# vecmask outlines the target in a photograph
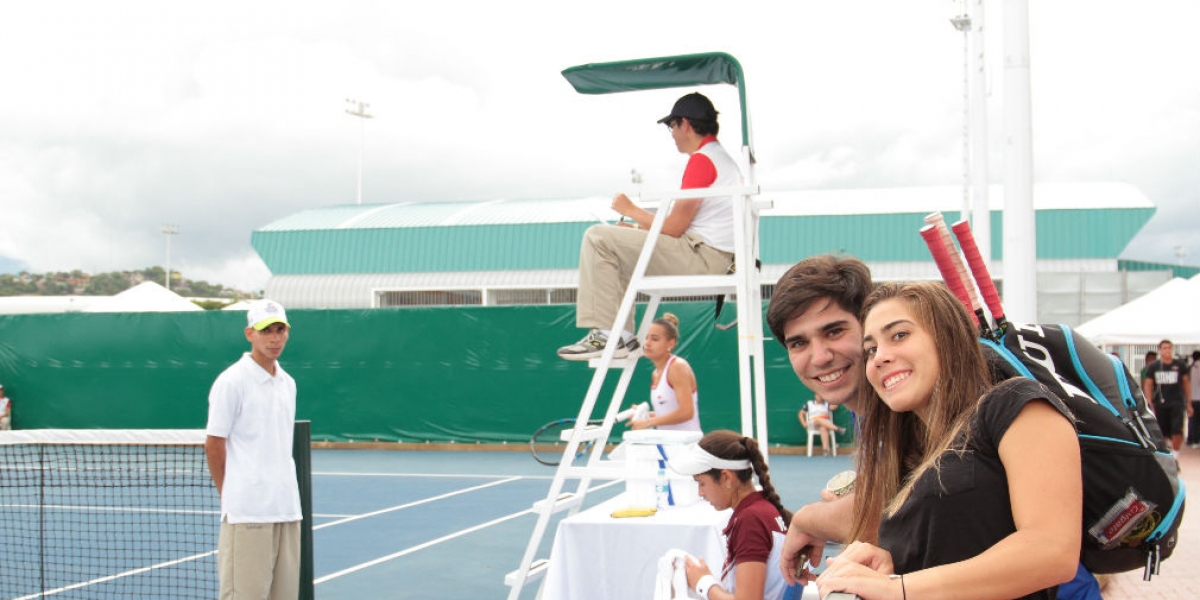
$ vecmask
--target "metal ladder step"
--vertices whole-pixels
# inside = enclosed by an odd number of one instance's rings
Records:
[[[520,569],[515,570],[505,575],[505,584],[510,587],[521,583],[522,585],[542,578],[548,570],[550,564],[548,559],[538,559],[532,562],[522,582],[520,575]]]
[[[721,275],[684,275],[650,276],[643,277],[636,289],[640,292],[664,297],[679,296],[703,296],[736,293],[738,285],[738,274],[723,274]]]
[[[565,492],[560,494],[552,501],[549,499],[545,499],[534,502],[532,506],[534,510],[540,514],[547,511],[551,514],[565,511],[581,505],[584,499],[583,496],[572,492]]]
[[[578,438],[580,442],[592,442],[603,439],[607,440],[609,432],[599,425],[588,425],[581,430]],[[569,442],[574,434],[575,428],[565,429],[560,432],[560,441]]]

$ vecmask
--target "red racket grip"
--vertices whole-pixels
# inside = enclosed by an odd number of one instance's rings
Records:
[[[951,263],[957,272],[965,290],[969,301],[967,308],[982,315],[982,307],[966,267],[954,243],[953,239],[941,213],[935,212],[926,216],[924,220],[928,224],[936,226],[940,238],[950,258]]]
[[[968,221],[963,220],[955,223],[952,227],[970,267],[975,280],[993,317],[999,322],[1004,320],[1004,313],[999,295],[985,263],[982,258]]]
[[[935,224],[928,224],[920,230],[920,235],[925,241],[943,279],[950,290],[971,313],[972,309],[970,300],[961,277],[956,269],[937,228]],[[972,312],[972,317],[978,326],[978,317]]]

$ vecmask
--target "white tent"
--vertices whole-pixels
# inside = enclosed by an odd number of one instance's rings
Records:
[[[81,312],[93,304],[105,298],[100,296],[13,296],[9,297],[0,297],[0,315],[51,313]]]
[[[85,308],[82,312],[100,312],[104,313],[123,312],[168,312],[201,311],[201,307],[154,282],[146,281],[114,296],[108,297],[98,301]]]
[[[1164,339],[1170,339],[1177,345],[1187,345],[1200,344],[1200,312],[1193,309],[1200,296],[1200,275],[1188,280],[1175,278],[1150,292],[1134,300],[1077,327],[1076,331],[1093,343],[1106,346],[1119,345],[1155,345]]]

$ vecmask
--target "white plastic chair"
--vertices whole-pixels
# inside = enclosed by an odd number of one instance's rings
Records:
[[[815,419],[808,418],[807,423],[808,423],[807,432],[807,456],[813,456],[814,440],[819,438],[820,434],[820,429],[814,426]],[[832,455],[836,456],[838,447],[837,436],[837,430],[829,430],[830,440],[830,447]]]

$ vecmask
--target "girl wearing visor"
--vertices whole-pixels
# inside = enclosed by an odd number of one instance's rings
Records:
[[[792,515],[783,506],[770,480],[766,463],[755,440],[728,430],[718,430],[707,434],[695,445],[669,462],[672,469],[681,474],[692,476],[698,484],[699,494],[717,510],[732,508],[733,512],[723,533],[726,540],[726,558],[718,580],[703,559],[688,559],[686,566],[688,584],[700,597],[709,600],[777,600],[783,597],[787,587],[777,566],[784,536]],[[755,487],[755,475],[761,490]]]

